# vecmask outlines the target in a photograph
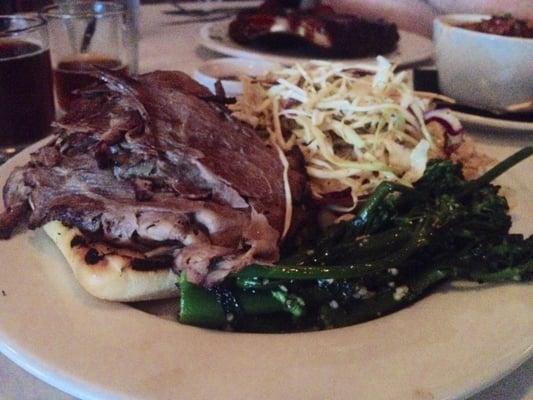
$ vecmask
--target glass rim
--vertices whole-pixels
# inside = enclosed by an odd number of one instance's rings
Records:
[[[62,9],[62,6],[58,4],[54,4],[46,6],[39,11],[39,15],[46,20],[50,18],[61,19],[86,18],[103,18],[118,15],[124,15],[125,11],[125,7],[123,5],[113,1],[98,1],[85,0],[81,1],[78,1],[73,4],[69,4],[66,9]],[[103,9],[102,12],[94,11],[94,5],[102,5]],[[84,5],[87,8],[83,8]]]
[[[26,27],[9,28],[5,30],[0,30],[0,37],[15,36],[19,34],[35,31],[41,29],[46,26],[47,22],[42,16],[38,15],[32,15],[17,14],[13,15],[0,15],[0,20],[8,20],[12,21],[17,20],[22,20],[29,23]]]

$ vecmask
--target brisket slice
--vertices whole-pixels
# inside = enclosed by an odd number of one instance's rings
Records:
[[[161,257],[171,256],[176,271],[186,270],[189,280],[209,286],[219,282],[229,273],[254,262],[273,263],[279,256],[279,247],[286,211],[282,164],[276,150],[264,144],[249,127],[232,119],[224,106],[214,101],[210,92],[183,73],[158,71],[133,78],[120,78],[101,72],[97,73],[106,84],[86,92],[63,119],[55,124],[55,135],[52,141],[33,154],[29,163],[14,170],[4,187],[3,196],[6,209],[0,216],[0,237],[8,239],[17,225],[25,223],[31,230],[53,220],[81,229],[89,238],[119,246],[131,247]],[[294,201],[298,202],[304,191],[305,181],[304,175],[299,168],[290,170],[290,180]]]

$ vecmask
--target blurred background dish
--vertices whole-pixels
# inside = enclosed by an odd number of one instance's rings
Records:
[[[458,103],[452,104],[446,102],[443,106],[450,108],[463,124],[468,131],[490,132],[498,134],[507,133],[517,133],[522,134],[533,133],[533,112],[500,113],[496,113],[467,106]],[[413,82],[415,90],[434,93],[441,94],[438,81],[438,73],[434,66],[427,66],[413,69]]]
[[[528,101],[533,99],[533,38],[504,36],[499,34],[480,32],[462,26],[468,23],[474,23],[490,19],[491,15],[455,14],[438,17],[434,22],[434,38],[437,70],[439,74],[439,86],[442,93],[455,99],[462,104],[478,108],[499,111],[511,105]]]
[[[456,109],[455,114],[467,129],[481,131],[489,131],[493,133],[500,133],[517,132],[529,134],[533,134],[533,122],[506,119],[493,116],[482,115],[482,114],[473,112],[457,111]]]
[[[232,40],[228,33],[229,25],[232,20],[225,20],[204,25],[201,30],[200,37],[200,43],[205,47],[216,52],[230,56],[237,57],[267,60],[284,64],[293,64],[297,62],[301,62],[309,59],[309,57],[294,51],[288,50],[283,52],[249,48],[239,44]],[[428,60],[433,54],[433,46],[430,39],[421,36],[413,33],[399,30],[400,38],[396,49],[391,53],[387,54],[388,59],[399,66],[404,67]],[[341,62],[347,65],[370,69],[375,67],[375,57],[373,57],[326,59],[329,61]]]
[[[396,25],[383,19],[368,19],[361,16],[336,12],[330,6],[322,5],[320,1],[298,1],[266,0],[257,9],[240,11],[229,25],[229,36],[233,41],[246,47],[259,49],[275,53],[290,50],[311,58],[357,58],[391,53],[396,47],[399,37]]]

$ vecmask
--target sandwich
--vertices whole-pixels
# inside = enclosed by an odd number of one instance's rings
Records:
[[[53,136],[48,143],[31,155],[30,161],[12,172],[3,190],[5,209],[0,215],[0,237],[8,240],[20,226],[35,229],[42,227],[65,257],[81,286],[94,296],[111,301],[134,301],[166,298],[178,295],[176,284],[179,274],[185,271],[190,281],[208,287],[219,283],[229,274],[253,263],[272,264],[278,260],[282,240],[290,233],[293,216],[299,213],[306,182],[303,170],[273,145],[268,145],[249,127],[231,117],[221,96],[216,96],[182,72],[159,71],[128,78],[95,71],[102,84],[86,91],[61,120],[53,124]]]

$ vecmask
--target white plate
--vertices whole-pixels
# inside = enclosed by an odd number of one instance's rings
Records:
[[[99,301],[86,294],[77,284],[64,260],[41,230],[19,234],[9,241],[0,242],[0,288],[6,295],[0,294],[0,350],[12,360],[48,383],[83,399],[270,399],[274,398],[305,399],[446,400],[462,398],[494,382],[526,360],[533,350],[533,285],[515,284],[465,289],[446,287],[408,308],[386,317],[352,327],[321,332],[278,335],[225,333],[186,326],[154,316],[125,305]],[[530,233],[533,228],[527,219],[533,215],[532,192],[526,173],[533,169],[533,159],[508,173],[507,181],[512,182],[518,204],[515,228]],[[29,149],[0,168],[0,183],[4,182],[12,168],[28,159]],[[491,152],[499,157],[509,154],[514,148],[494,145]]]
[[[507,132],[521,132],[533,134],[533,122],[525,122],[494,118],[469,113],[454,111],[454,114],[458,117],[465,127],[465,128],[482,132],[485,131],[495,131],[504,133]]]
[[[242,94],[243,86],[241,80],[235,80],[223,79],[224,77],[231,76],[240,77],[241,75],[252,77],[264,75],[269,71],[280,67],[280,64],[264,60],[260,60],[237,58],[229,57],[231,58],[219,58],[206,61],[195,70],[193,75],[194,79],[211,90],[211,92],[216,93],[215,85],[219,78],[227,97],[235,97]]]
[[[277,53],[264,51],[243,46],[233,41],[228,34],[228,27],[231,20],[225,20],[207,24],[202,27],[200,33],[200,43],[204,46],[212,50],[229,56],[245,58],[263,59],[288,65],[304,61],[307,57],[292,55],[284,55]],[[432,56],[433,52],[433,46],[431,40],[413,33],[403,31],[399,31],[400,39],[396,50],[385,55],[391,62],[401,66],[411,65],[426,60]],[[371,68],[375,67],[375,57],[360,58],[332,59],[328,61],[340,62],[352,66],[357,66],[363,68]]]

